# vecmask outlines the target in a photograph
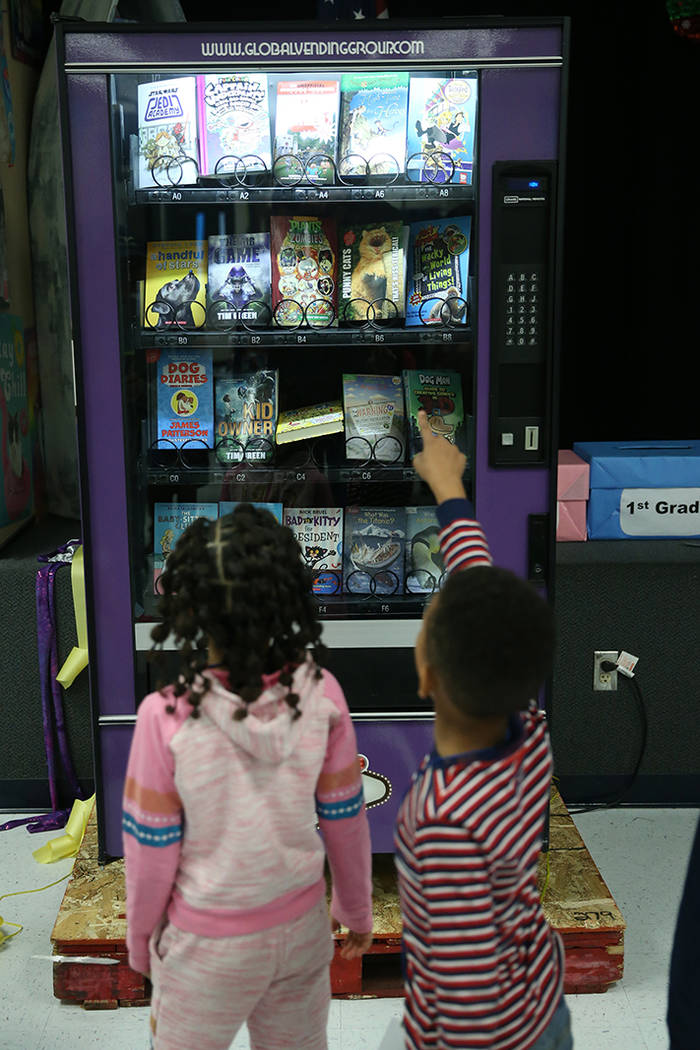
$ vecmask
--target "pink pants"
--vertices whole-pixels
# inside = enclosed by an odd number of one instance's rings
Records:
[[[240,1027],[247,1022],[252,1050],[327,1050],[326,1034],[330,996],[329,966],[334,950],[326,901],[322,900],[296,921],[252,934],[232,937],[206,938],[182,931],[169,923],[151,939],[151,974],[153,985],[151,1024],[152,1050],[227,1050]]]

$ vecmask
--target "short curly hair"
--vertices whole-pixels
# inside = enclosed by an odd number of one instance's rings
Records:
[[[248,704],[262,694],[262,675],[280,672],[280,682],[289,687],[286,700],[298,718],[298,695],[291,690],[293,672],[311,653],[319,679],[326,653],[321,641],[321,630],[311,593],[312,578],[292,530],[278,523],[269,510],[242,503],[230,513],[214,521],[200,517],[185,530],[167,560],[160,582],[162,593],[158,609],[162,619],[151,631],[156,656],[169,636],[173,636],[180,655],[179,676],[173,687],[175,696],[187,695],[194,717],[199,717],[199,705],[208,688],[208,680],[200,676],[207,664],[207,646],[211,642],[221,656],[221,666],[229,675],[229,688]],[[234,718],[245,718],[247,706],[236,710]]]
[[[551,607],[533,586],[508,570],[493,566],[477,566],[451,574],[427,614],[425,642],[427,659],[439,677],[450,700],[463,713],[478,717],[504,716],[525,709],[536,694],[552,668],[555,640],[554,616]]]

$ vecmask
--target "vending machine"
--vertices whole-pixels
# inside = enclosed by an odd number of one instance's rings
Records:
[[[497,562],[547,588],[554,534],[553,493],[562,262],[563,165],[568,31],[567,19],[491,19],[416,23],[112,26],[65,22],[56,27],[67,208],[100,849],[102,859],[121,855],[122,783],[138,704],[154,687],[150,633],[158,617],[159,576],[182,530],[197,516],[216,518],[243,501],[261,504],[294,530],[309,565],[330,668],[342,683],[357,730],[374,852],[391,852],[393,816],[412,772],[431,743],[431,707],[417,698],[412,651],[425,605],[442,582],[433,499],[412,468],[418,408],[425,408],[432,429],[458,444],[467,456],[465,488]]]

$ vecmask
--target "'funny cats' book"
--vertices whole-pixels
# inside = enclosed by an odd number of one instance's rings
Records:
[[[405,262],[409,228],[398,221],[340,227],[339,235],[341,260],[339,315],[341,321],[387,320],[391,322],[404,317],[405,309]]]

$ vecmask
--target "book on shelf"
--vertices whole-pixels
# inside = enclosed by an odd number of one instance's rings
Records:
[[[154,594],[162,593],[157,581],[166,567],[167,559],[172,552],[177,542],[187,528],[197,519],[203,517],[214,520],[218,517],[218,504],[214,502],[172,502],[155,502],[153,514],[154,532]]]
[[[440,551],[439,536],[440,529],[434,506],[409,506],[405,508],[406,516],[406,592],[418,594],[427,594],[438,590],[444,570],[443,562]]]
[[[214,447],[212,351],[208,349],[188,349],[167,348],[156,352],[158,356],[156,363],[157,401],[157,439],[165,448],[170,441],[178,448],[192,441],[193,450],[203,444],[210,448]]]
[[[211,235],[208,240],[207,320],[210,327],[229,326],[239,319],[246,325],[271,326],[271,305],[270,233],[235,233],[226,235]]]
[[[211,72],[197,76],[197,94],[200,140],[200,167],[202,175],[233,173],[241,181],[249,174],[271,169],[270,113],[268,95],[268,82],[266,74],[239,72]]]
[[[451,182],[471,186],[473,181],[477,86],[477,76],[455,78],[423,77],[411,75],[410,79],[406,147],[406,167],[409,179],[437,184]]]
[[[312,589],[314,594],[327,595],[341,592],[342,582],[343,507],[288,507],[284,507],[284,524],[291,528],[299,544],[303,558],[313,573]]]
[[[297,79],[277,81],[273,169],[276,182],[298,183],[306,172],[307,179],[317,185],[332,183],[335,178],[335,161],[337,149],[340,87],[338,79]]]
[[[403,378],[408,437],[408,455],[409,459],[422,450],[422,441],[418,424],[418,411],[422,409],[426,412],[429,426],[434,434],[445,437],[465,454],[469,453],[468,424],[464,414],[461,376],[456,371],[422,370],[404,370]]]
[[[471,217],[463,216],[446,219],[435,219],[411,223],[408,253],[408,271],[406,295],[406,326],[458,324],[466,324],[468,313],[468,280],[471,225]]]
[[[367,461],[372,458],[380,462],[398,463],[405,460],[404,400],[401,376],[353,374],[343,374],[343,398],[345,421],[346,459]]]
[[[339,135],[338,162],[339,173],[342,177],[372,173],[391,174],[402,172],[405,152],[409,78],[406,72],[377,71],[344,73],[341,78],[340,127]],[[366,167],[374,158],[374,163]]]
[[[278,405],[278,370],[267,369],[250,372],[236,372],[226,364],[215,367],[214,377],[216,454],[222,464],[234,464],[244,459],[257,463],[269,462],[274,458]]]
[[[393,321],[405,317],[405,301],[406,257],[410,228],[399,221],[346,225],[339,228],[340,282],[338,304],[340,321],[388,320]]]
[[[166,187],[196,183],[198,172],[197,118],[196,84],[194,75],[139,84],[137,92],[138,122],[138,188]]]
[[[280,413],[277,426],[276,437],[277,444],[282,444],[300,440],[319,437],[341,432],[344,428],[344,416],[341,401],[330,401],[288,410]]]
[[[206,294],[208,246],[206,240],[148,242],[146,248],[146,274],[144,300],[144,327],[150,329],[176,328],[187,329],[203,327],[206,317]]]
[[[271,235],[272,306],[274,321],[278,326],[297,327],[304,321],[314,327],[326,327],[337,324],[337,244],[335,223],[331,218],[312,216],[272,216],[270,221]]]
[[[257,508],[269,511],[281,525],[283,522],[283,504],[275,502],[235,501],[219,501],[219,516],[221,517],[232,512],[238,506],[249,502]]]
[[[345,511],[343,582],[344,591],[351,594],[402,595],[404,590],[406,526],[405,508],[399,507],[347,507]]]

